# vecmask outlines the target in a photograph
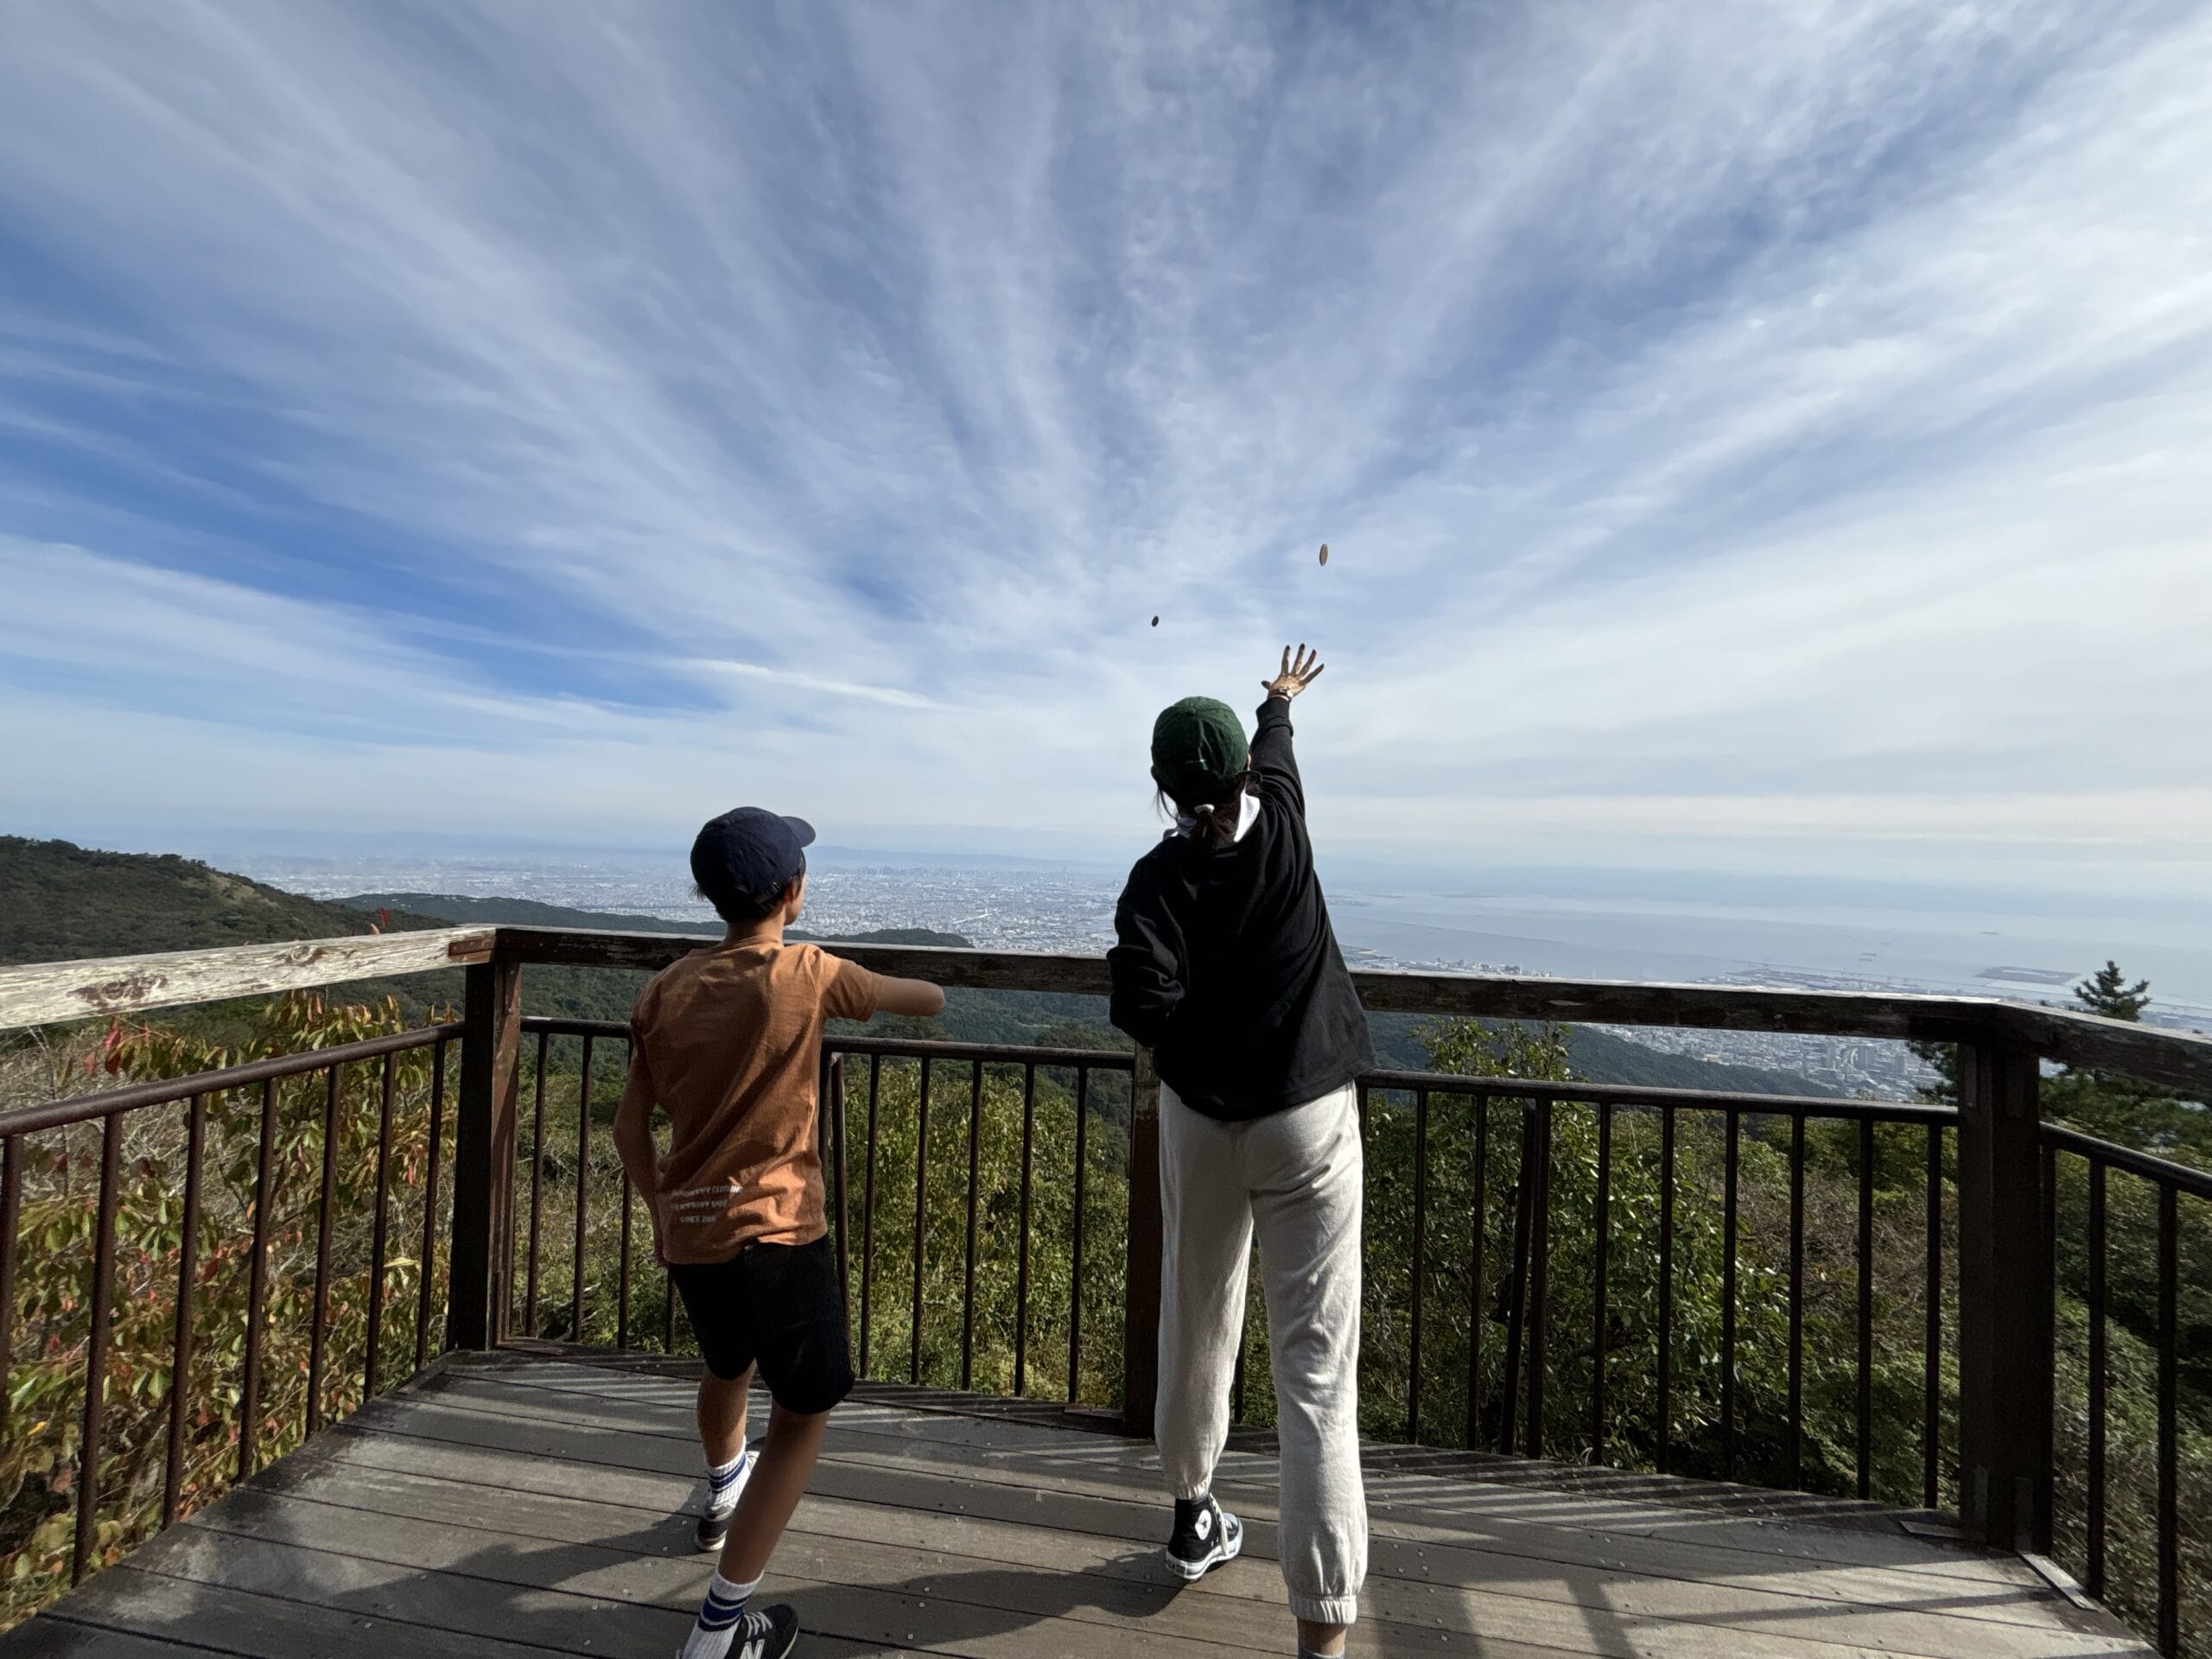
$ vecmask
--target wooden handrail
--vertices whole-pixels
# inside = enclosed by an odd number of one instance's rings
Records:
[[[1966,1042],[1996,1039],[2068,1065],[2118,1071],[2212,1099],[2212,1037],[2105,1019],[2086,1013],[1988,998],[1359,969],[1352,979],[1369,1010],[1460,1017]],[[504,963],[658,969],[702,945],[698,936],[499,925],[0,968],[0,1029],[230,998],[498,960]],[[837,945],[837,951],[879,972],[928,978],[950,987],[1105,996],[1109,986],[1103,956],[855,944]]]
[[[455,928],[0,967],[0,1030],[270,994],[376,977],[394,976],[492,960],[497,936],[493,929]]]

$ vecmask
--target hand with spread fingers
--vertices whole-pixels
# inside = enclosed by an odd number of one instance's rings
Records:
[[[1281,672],[1274,679],[1262,682],[1267,696],[1293,699],[1318,679],[1324,669],[1316,652],[1312,652],[1302,643],[1294,650],[1288,646],[1284,647]]]

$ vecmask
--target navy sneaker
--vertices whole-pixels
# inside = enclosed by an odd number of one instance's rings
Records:
[[[778,1604],[756,1611],[749,1610],[740,1615],[732,1629],[732,1640],[728,1659],[784,1659],[793,1651],[799,1629],[797,1614],[791,1605]],[[675,1659],[683,1659],[681,1649]]]
[[[1242,1548],[1242,1524],[1233,1514],[1224,1511],[1211,1495],[1193,1500],[1177,1500],[1173,1535],[1165,1552],[1169,1569],[1186,1581],[1195,1581],[1216,1567],[1236,1557]]]

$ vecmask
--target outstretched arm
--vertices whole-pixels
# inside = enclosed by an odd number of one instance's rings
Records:
[[[930,1018],[941,1012],[944,1005],[944,992],[933,983],[915,979],[879,976],[847,959],[826,956],[831,969],[823,1001],[824,1012],[831,1017],[863,1022],[879,1013]]]
[[[942,1012],[946,1001],[943,989],[934,983],[916,979],[880,976],[878,981],[875,1006],[879,1013],[930,1018]]]
[[[1250,753],[1253,768],[1286,790],[1301,818],[1305,810],[1301,779],[1294,754],[1289,702],[1313,683],[1324,670],[1317,654],[1301,643],[1295,651],[1285,646],[1281,673],[1274,678],[1262,683],[1268,696],[1259,713]]]

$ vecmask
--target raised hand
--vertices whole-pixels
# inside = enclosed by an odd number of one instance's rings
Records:
[[[1296,648],[1294,657],[1292,647],[1285,646],[1280,674],[1272,680],[1263,682],[1263,688],[1268,697],[1281,696],[1287,700],[1294,698],[1313,683],[1324,671],[1317,652],[1310,651],[1302,642]]]

